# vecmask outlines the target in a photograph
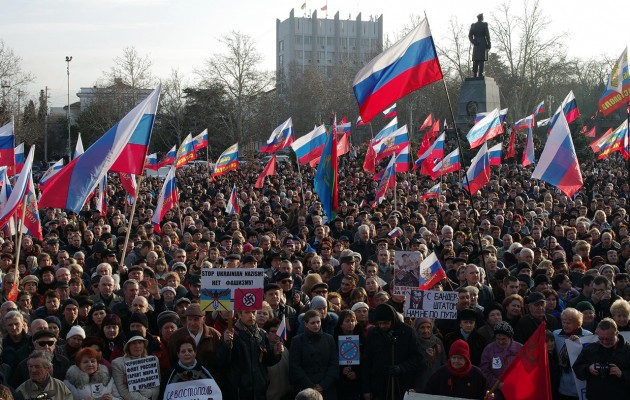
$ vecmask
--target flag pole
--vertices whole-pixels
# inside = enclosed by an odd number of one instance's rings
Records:
[[[130,236],[133,218],[135,213],[137,203],[139,196],[140,190],[140,186],[143,178],[143,174],[141,174],[136,177],[136,192],[130,214],[128,222],[127,220],[128,225],[125,237],[124,245],[121,256],[120,265],[124,265],[124,262],[127,251],[127,248]]]
[[[21,249],[21,246],[23,238],[23,232],[22,228],[25,218],[26,210],[27,206],[27,202],[23,197],[22,202],[22,210],[19,227],[18,236],[18,242],[15,259],[15,271],[14,275],[15,283],[15,287],[19,287],[19,261]],[[25,193],[26,199],[29,195]]]
[[[451,100],[446,83],[444,78],[442,78],[443,85],[446,95],[450,113],[453,121],[453,125],[457,142],[457,145],[460,151],[460,154],[462,165],[467,165],[462,146],[461,147],[461,142]],[[462,188],[468,195],[470,202],[471,209],[475,211],[472,194],[470,191],[470,184],[467,173],[464,173],[464,177],[468,190]],[[482,267],[486,270],[485,263],[482,252],[481,243],[481,239],[479,229],[477,229],[477,239]],[[474,213],[475,224],[479,227],[479,216],[477,212]],[[430,29],[428,18],[425,11],[425,18]],[[441,71],[441,66],[439,62],[439,57],[436,58]]]

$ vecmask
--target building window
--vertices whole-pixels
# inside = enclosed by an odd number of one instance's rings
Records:
[[[283,66],[284,57],[285,56],[281,54],[281,55],[278,56],[278,60],[279,66]]]
[[[301,45],[302,43],[302,36],[300,35],[296,35],[295,38],[296,44]]]
[[[280,40],[278,44],[279,48],[279,51],[284,51],[284,41],[282,40],[281,41]]]

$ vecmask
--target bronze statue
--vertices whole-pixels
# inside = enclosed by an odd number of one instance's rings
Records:
[[[473,71],[474,77],[484,77],[484,64],[488,59],[488,53],[491,47],[489,31],[487,22],[483,22],[483,14],[479,14],[477,17],[478,21],[472,24],[469,33],[469,39],[473,46],[472,58],[473,64]]]

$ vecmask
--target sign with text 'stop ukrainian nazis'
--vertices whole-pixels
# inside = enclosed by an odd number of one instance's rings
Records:
[[[200,304],[202,311],[231,311],[258,310],[262,308],[264,280],[264,270],[257,268],[241,268],[237,269],[206,269],[202,270],[201,281],[202,286],[201,293]]]

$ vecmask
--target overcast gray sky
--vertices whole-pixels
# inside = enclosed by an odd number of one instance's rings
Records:
[[[201,68],[205,59],[224,50],[216,40],[235,29],[253,37],[265,59],[265,69],[275,69],[275,19],[285,20],[292,8],[301,17],[303,0],[233,0],[229,1],[199,0],[0,0],[1,15],[0,38],[22,58],[22,67],[37,77],[28,94],[35,99],[40,88],[49,87],[52,107],[66,105],[67,88],[65,56],[73,56],[70,66],[71,101],[78,100],[74,95],[80,87],[91,86],[111,67],[113,58],[121,54],[124,47],[133,46],[143,55],[149,55],[153,63],[153,75],[166,78],[172,68],[176,68],[191,81],[195,81],[194,70]],[[558,0],[541,0],[542,9],[552,22],[550,32],[568,32],[568,54],[585,58],[605,56],[616,59],[628,42],[627,30],[622,26],[622,16],[630,15],[630,3],[617,0],[601,0],[589,3],[588,7],[574,1]],[[475,21],[477,13],[484,12],[487,22],[493,23],[492,13],[503,2],[499,0],[475,1],[449,0],[432,1],[390,0],[329,0],[327,6],[329,19],[339,10],[341,19],[354,18],[360,11],[365,21],[371,15],[384,15],[384,32],[392,37],[409,23],[411,14],[427,14],[436,43],[445,38],[451,16],[468,25]],[[311,1],[307,1],[307,11],[322,8],[327,0]],[[515,13],[522,10],[522,1],[512,0],[512,7]],[[321,18],[326,12],[318,11]]]

